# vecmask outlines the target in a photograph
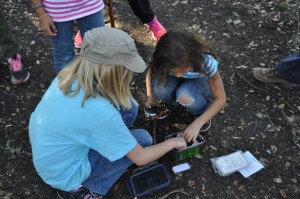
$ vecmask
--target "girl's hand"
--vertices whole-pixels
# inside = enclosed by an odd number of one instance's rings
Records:
[[[173,139],[175,143],[175,147],[174,148],[180,151],[181,150],[185,149],[187,147],[187,143],[183,137],[177,137],[173,138],[170,139]]]
[[[196,141],[197,138],[199,133],[202,126],[202,125],[200,126],[199,124],[195,124],[195,122],[192,123],[184,130],[183,135],[182,135],[184,139],[185,139],[187,143],[190,143],[192,141]]]
[[[44,17],[40,19],[39,18],[39,23],[41,31],[47,36],[56,36],[57,34],[57,30],[55,25],[52,19],[49,15],[48,15]]]
[[[146,102],[145,103],[145,107],[147,108],[151,108],[154,104],[155,106],[156,100],[157,99],[153,96],[147,96]]]

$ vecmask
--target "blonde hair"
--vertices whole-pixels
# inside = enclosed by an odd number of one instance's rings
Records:
[[[94,97],[101,96],[111,101],[114,106],[120,111],[120,108],[127,109],[131,109],[131,100],[136,103],[132,96],[130,89],[130,83],[133,78],[134,73],[123,66],[107,66],[95,63],[88,60],[82,57],[78,57],[59,73],[58,76],[59,80],[58,87],[63,91],[64,95],[75,96],[82,88],[84,92],[84,96],[82,102],[82,106],[84,106],[84,102],[89,98]],[[73,84],[77,79],[77,85],[75,88]]]

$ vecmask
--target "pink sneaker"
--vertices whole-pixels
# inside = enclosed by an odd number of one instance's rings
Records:
[[[82,42],[82,38],[79,30],[78,29],[76,36],[75,34],[74,42],[74,46],[77,48],[81,48]]]
[[[161,23],[157,20],[156,15],[150,23],[148,23],[149,28],[147,32],[152,35],[153,39],[157,41],[158,40],[167,32],[165,28],[160,24]]]
[[[13,57],[7,59],[8,64],[9,63],[12,76],[11,77],[11,82],[14,84],[21,84],[27,81],[30,75],[30,74],[27,69],[24,68],[22,63],[21,56],[18,52],[17,55]]]

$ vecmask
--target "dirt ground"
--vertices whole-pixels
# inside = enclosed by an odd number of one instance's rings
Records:
[[[300,197],[300,91],[286,89],[276,85],[263,84],[255,80],[252,75],[252,68],[260,66],[272,67],[281,59],[299,49],[296,44],[297,22],[297,0],[253,0],[249,1],[225,0],[202,1],[198,0],[151,0],[152,7],[161,23],[168,29],[183,28],[201,34],[213,48],[220,59],[220,69],[227,95],[226,107],[212,121],[212,128],[207,132],[202,134],[206,141],[200,156],[177,162],[167,156],[157,160],[166,166],[173,180],[169,186],[144,198],[162,198],[171,191],[181,189],[190,195],[180,193],[171,195],[167,198],[218,198],[255,199],[288,198],[295,199]],[[9,199],[41,199],[56,198],[56,190],[46,185],[37,174],[32,163],[31,149],[28,136],[28,122],[31,114],[55,76],[50,40],[42,35],[37,29],[37,21],[30,7],[29,1],[13,0],[0,0],[0,7],[6,14],[7,19],[19,44],[24,61],[31,73],[30,79],[25,85],[17,86],[12,85],[7,64],[2,59],[0,71],[0,198]],[[249,178],[245,178],[238,172],[224,178],[213,172],[210,158],[228,154],[238,150],[249,151],[266,167]],[[117,27],[126,31],[134,38],[140,53],[146,62],[148,62],[155,45],[149,36],[145,35],[146,27],[141,24],[132,12],[127,2],[122,0],[113,0],[117,18]],[[158,141],[163,140],[166,135],[183,129],[193,118],[183,110],[178,109],[165,120],[158,121],[156,132]],[[116,199],[127,199],[135,197],[128,193],[125,184],[133,168],[132,166],[111,189],[110,196]],[[142,106],[145,94],[145,74],[138,74],[132,84],[134,95]],[[152,123],[144,119],[141,105],[139,116],[134,126],[144,128],[152,132],[153,128]],[[192,166],[190,170],[179,175],[172,174],[171,167],[186,161]]]

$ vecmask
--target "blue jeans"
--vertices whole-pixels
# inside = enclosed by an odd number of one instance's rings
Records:
[[[82,184],[84,187],[94,192],[102,195],[106,195],[109,190],[113,185],[119,178],[127,169],[127,168],[134,163],[125,156],[122,158],[113,162],[110,161],[101,155],[96,151],[91,148],[88,155],[91,166],[91,174]],[[141,146],[146,147],[152,145],[152,138],[146,130],[142,129],[129,130]],[[132,109],[128,110],[120,110],[122,117],[124,122],[129,129],[131,127],[137,115],[138,109],[137,105],[133,104]]]
[[[187,111],[194,115],[201,115],[208,107],[211,103],[210,94],[211,94],[210,87],[208,83],[208,80],[204,77],[195,78],[191,79],[177,78],[178,77],[168,75],[168,81],[166,85],[158,83],[157,79],[152,79],[152,86],[154,94],[161,102],[174,105],[174,104],[178,103],[184,107]],[[185,96],[190,98],[191,103],[186,104],[182,102],[181,97]]]
[[[75,55],[74,50],[73,38],[74,28],[74,21],[72,20],[73,21],[59,22],[55,22],[56,27],[58,32],[57,31],[57,36],[53,37],[52,38],[53,52],[54,62],[56,73],[57,73],[65,67],[72,59]],[[102,11],[100,11],[96,13],[76,20],[81,33],[82,38],[83,37],[86,31],[93,29],[93,28],[102,27],[104,26],[104,21],[102,13]]]
[[[292,55],[288,56],[280,61],[276,66],[278,72],[287,80],[294,83],[299,84],[300,84],[300,51],[297,52]]]

